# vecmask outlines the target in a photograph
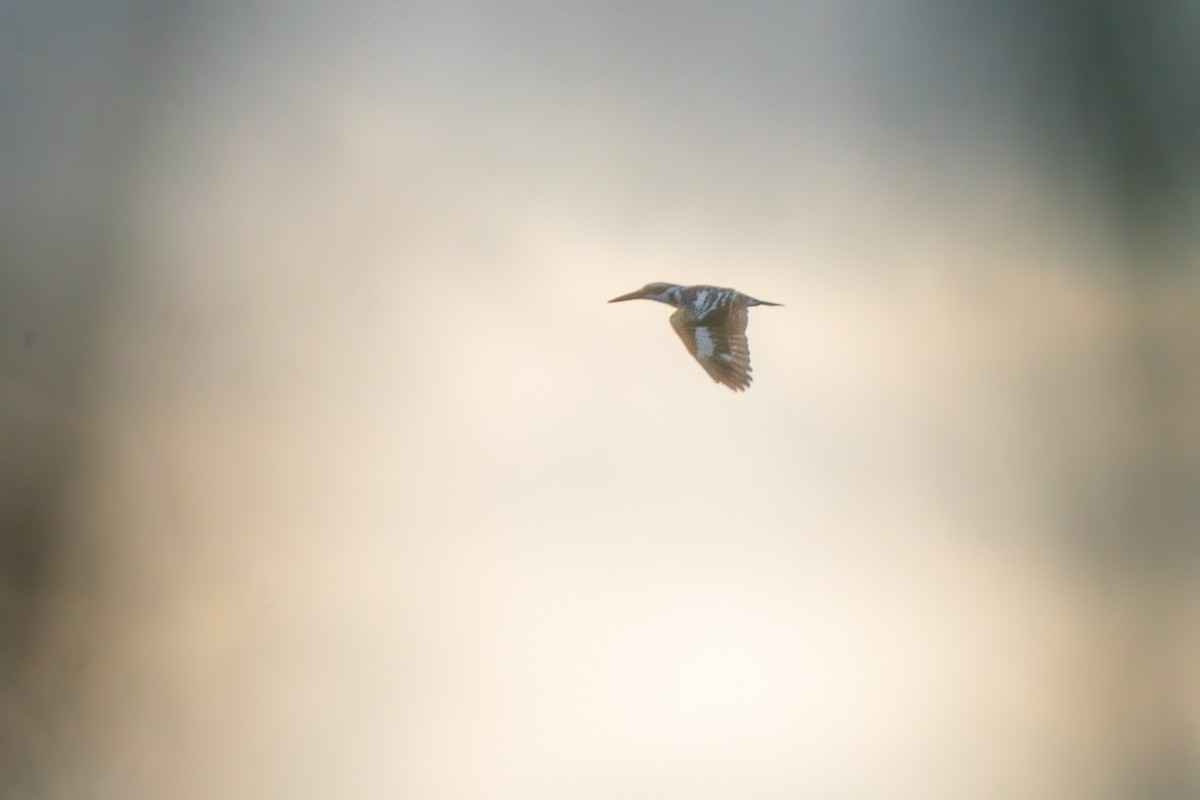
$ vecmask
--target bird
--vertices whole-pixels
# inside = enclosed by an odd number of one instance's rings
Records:
[[[738,392],[746,390],[752,381],[748,343],[745,333],[748,320],[748,308],[752,306],[779,306],[783,304],[759,300],[732,289],[706,285],[686,286],[656,281],[640,289],[607,301],[613,303],[637,299],[655,300],[676,307],[669,320],[688,350],[714,381]]]

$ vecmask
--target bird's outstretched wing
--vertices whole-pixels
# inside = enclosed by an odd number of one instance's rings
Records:
[[[745,301],[740,298],[727,307],[715,309],[697,321],[688,320],[683,309],[677,310],[671,317],[671,323],[689,351],[714,380],[727,386],[734,391],[742,391],[749,387],[752,381],[748,343],[745,333],[748,320],[748,310]]]

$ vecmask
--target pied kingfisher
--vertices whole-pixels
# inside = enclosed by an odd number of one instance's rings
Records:
[[[659,282],[648,284],[639,290],[611,299],[610,303],[638,299],[650,299],[677,307],[669,320],[689,351],[713,379],[735,391],[744,391],[752,382],[748,345],[745,333],[748,320],[748,306],[778,306],[782,304],[758,300],[732,289],[705,285],[687,286]]]

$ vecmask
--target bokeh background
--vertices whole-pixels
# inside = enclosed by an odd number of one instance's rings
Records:
[[[1200,12],[1193,2],[653,2],[63,2],[8,4],[0,14],[0,475],[0,794],[16,798],[397,798],[460,800],[872,798],[1186,798],[1200,794],[1200,278],[1197,267]],[[653,280],[727,285],[786,306],[753,310],[749,330],[757,383],[743,396],[714,385],[678,344],[662,305],[604,302]]]

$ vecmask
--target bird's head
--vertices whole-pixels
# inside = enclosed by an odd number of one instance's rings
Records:
[[[640,289],[630,293],[614,298],[608,302],[612,303],[636,299],[649,299],[673,305],[679,305],[681,287],[674,284],[662,282],[655,282],[646,285]]]

